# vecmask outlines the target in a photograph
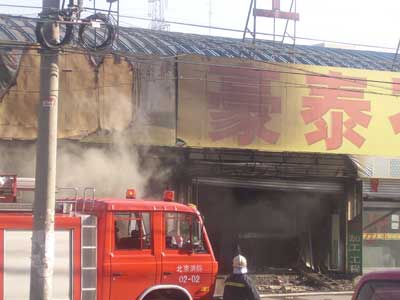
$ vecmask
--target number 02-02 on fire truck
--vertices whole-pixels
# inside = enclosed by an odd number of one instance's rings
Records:
[[[200,214],[195,207],[173,202],[173,191],[165,192],[163,201],[143,200],[136,200],[134,190],[128,190],[125,199],[98,199],[90,197],[57,200],[55,223],[55,260],[53,284],[53,299],[93,300],[97,299],[128,300],[148,300],[173,299],[178,300],[211,299],[215,288],[215,281],[218,267]],[[29,299],[29,286],[31,231],[33,218],[30,205],[10,201],[11,197],[7,197],[8,201],[0,204],[0,300]],[[9,178],[0,180],[0,194],[15,193],[16,189],[9,188],[11,180],[17,181],[16,177]],[[7,190],[2,189],[1,182],[8,182]]]

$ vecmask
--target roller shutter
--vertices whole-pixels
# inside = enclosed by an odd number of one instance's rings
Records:
[[[301,192],[309,192],[332,193],[344,193],[344,186],[342,182],[328,181],[300,180],[290,179],[260,179],[262,180],[254,179],[228,178],[198,177],[200,178],[193,179],[193,184],[215,186],[219,186],[228,187],[260,189],[271,190],[289,191],[294,192],[298,191]]]
[[[367,178],[363,178],[363,196],[367,198],[379,198],[396,199],[400,199],[400,179],[389,179]]]

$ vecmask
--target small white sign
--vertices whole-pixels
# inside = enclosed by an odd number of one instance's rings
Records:
[[[42,100],[42,106],[45,107],[49,108],[54,106],[57,99],[57,97],[53,96],[49,96],[49,97]]]

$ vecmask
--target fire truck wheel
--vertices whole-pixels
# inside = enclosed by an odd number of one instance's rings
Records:
[[[175,290],[158,290],[160,291],[155,291],[151,293],[144,298],[144,300],[189,300],[186,295],[185,296],[182,292]]]

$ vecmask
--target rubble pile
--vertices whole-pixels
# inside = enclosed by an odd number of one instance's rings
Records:
[[[280,274],[264,274],[250,275],[260,294],[273,294],[292,293],[315,292],[340,291],[351,291],[353,288],[351,280],[345,279],[334,279],[325,275],[314,273],[310,273],[298,272],[300,273]]]

